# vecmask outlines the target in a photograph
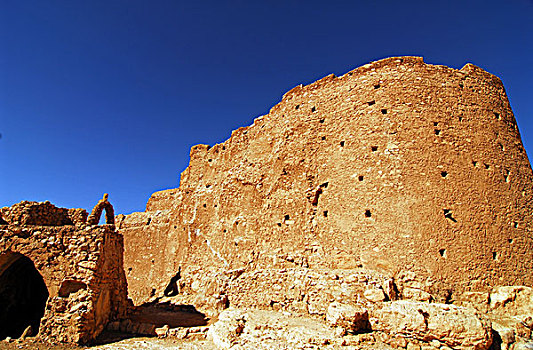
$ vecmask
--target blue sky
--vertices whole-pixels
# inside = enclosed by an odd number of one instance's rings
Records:
[[[232,130],[250,124],[254,118],[267,113],[286,91],[301,83],[307,84],[331,73],[340,75],[365,63],[389,56],[410,55],[423,56],[426,62],[460,68],[467,62],[471,62],[500,77],[504,82],[529,156],[533,154],[533,99],[530,94],[533,74],[533,2],[529,0],[488,1],[209,1],[69,0],[62,1],[0,0],[0,194],[0,206],[7,206],[23,200],[50,201],[58,206],[91,208],[106,191],[118,214],[142,211],[151,193],[157,190],[178,187],[180,174],[188,164],[190,147],[198,143],[215,144],[229,138]]]

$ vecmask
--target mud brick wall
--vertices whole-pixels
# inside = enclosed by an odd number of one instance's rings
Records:
[[[189,167],[181,174],[180,188],[154,193],[148,203],[146,212],[117,217],[117,227],[125,238],[125,265],[132,298],[138,303],[160,294],[180,265],[183,275],[202,274],[202,279],[236,269],[282,268],[288,265],[314,270],[367,268],[399,280],[408,275],[411,285],[421,286],[437,300],[465,291],[488,291],[494,285],[531,285],[533,281],[533,174],[503,85],[499,78],[469,63],[459,70],[443,66],[426,64],[419,57],[397,57],[370,63],[338,77],[331,75],[309,85],[293,88],[267,115],[256,118],[253,125],[235,130],[227,141],[213,146],[197,145],[191,149]]]

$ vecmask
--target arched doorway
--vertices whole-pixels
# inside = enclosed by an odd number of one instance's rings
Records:
[[[8,337],[17,338],[21,336],[24,331],[28,326],[32,327],[32,335],[36,335],[39,330],[40,321],[44,314],[45,308],[49,293],[42,277],[35,267],[31,259],[19,253],[9,252],[0,255],[0,340]]]

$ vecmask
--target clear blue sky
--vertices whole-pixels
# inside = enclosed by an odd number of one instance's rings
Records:
[[[339,75],[370,61],[390,56],[409,55],[423,56],[426,62],[460,68],[467,62],[471,62],[500,77],[505,85],[529,156],[533,155],[533,2],[529,0],[488,1],[252,1],[66,0],[62,1],[22,0],[0,0],[0,201],[0,206],[7,206],[23,200],[50,201],[58,206],[90,208],[108,191],[117,213],[143,211],[150,194],[157,190],[178,187],[180,174],[188,164],[190,147],[197,143],[214,144],[227,140],[233,129],[250,124],[254,118],[267,113],[286,91],[301,83],[307,84],[330,73]]]

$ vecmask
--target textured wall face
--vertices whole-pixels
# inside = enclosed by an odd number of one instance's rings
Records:
[[[490,285],[533,284],[533,250],[533,175],[503,85],[498,78],[469,63],[460,70],[424,64],[421,58],[404,57],[385,59],[359,68],[340,77],[328,76],[308,86],[294,88],[265,116],[256,119],[253,125],[233,131],[230,140],[212,147],[199,145],[192,148],[190,165],[182,175],[180,189],[154,193],[147,206],[147,212],[119,218],[120,231],[125,235],[125,267],[129,269],[130,293],[136,302],[148,298],[146,285],[160,290],[181,264],[186,271],[204,272],[240,268],[298,266],[314,269],[328,268],[351,269],[362,266],[380,271],[400,279],[413,273],[420,279],[426,279],[438,295],[443,291],[486,290]],[[139,247],[142,239],[150,242],[148,249]]]
[[[123,237],[117,234],[113,226],[107,225],[102,226],[68,225],[58,226],[16,225],[11,223],[7,225],[0,225],[0,277],[19,256],[31,260],[37,273],[41,276],[48,292],[46,306],[39,331],[40,337],[52,341],[86,343],[92,341],[104,328],[108,321],[125,316],[128,308],[127,293],[127,284],[123,268]],[[48,203],[23,202],[8,208],[10,212],[15,212],[17,208],[26,206],[32,208],[30,218],[35,218],[34,212],[60,213],[60,218],[68,209],[58,208]],[[45,222],[57,222],[56,218],[48,216]],[[21,222],[27,222],[26,216],[20,215]],[[7,220],[11,220],[12,216],[6,216]],[[15,296],[16,301],[22,296]]]

